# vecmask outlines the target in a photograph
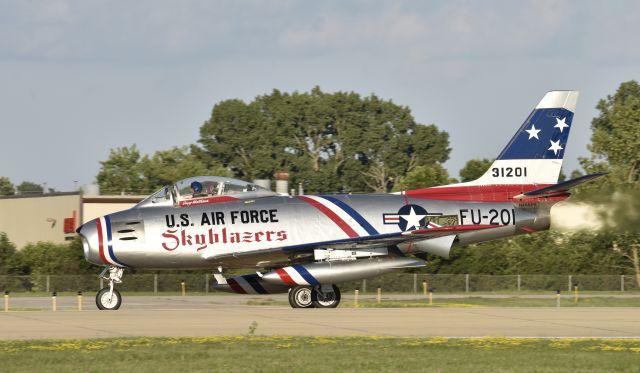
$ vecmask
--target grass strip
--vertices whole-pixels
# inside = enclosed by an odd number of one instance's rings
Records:
[[[640,359],[640,339],[549,339],[493,337],[477,338],[407,338],[385,337],[299,337],[246,335],[178,338],[137,338],[78,340],[0,341],[1,371],[22,372],[46,371],[51,372],[105,372],[123,369],[141,372],[173,371],[206,372],[217,371],[252,372],[293,371],[302,372],[325,371],[408,371],[539,372],[571,371],[592,372],[610,371],[637,372]]]

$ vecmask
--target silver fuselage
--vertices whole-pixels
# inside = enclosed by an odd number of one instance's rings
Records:
[[[428,220],[449,225],[496,225],[501,227],[491,229],[457,233],[453,245],[465,245],[549,228],[550,201],[525,204],[509,202],[468,202],[422,199],[396,194],[325,195],[345,209],[334,214],[310,202],[309,197],[272,196],[183,207],[175,206],[171,200],[154,203],[147,201],[131,209],[108,215],[101,225],[109,224],[109,232],[102,226],[102,234],[97,234],[100,219],[89,222],[78,230],[84,241],[85,255],[88,261],[102,265],[112,264],[136,268],[237,268],[271,268],[299,261],[312,261],[311,250],[319,248],[335,248],[339,249],[383,247],[396,243],[386,238],[403,233],[403,227],[393,221],[393,216],[405,205],[421,206],[428,213]],[[410,252],[412,245],[398,244],[399,251]]]

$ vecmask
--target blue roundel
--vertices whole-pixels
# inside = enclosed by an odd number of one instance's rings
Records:
[[[426,226],[426,218],[428,214],[426,210],[422,207],[417,205],[410,204],[404,206],[399,209],[398,214],[400,218],[398,224],[402,231],[414,230]]]

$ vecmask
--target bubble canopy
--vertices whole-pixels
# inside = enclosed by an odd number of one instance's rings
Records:
[[[276,193],[261,187],[253,183],[227,177],[215,176],[197,176],[184,179],[177,182],[171,186],[165,186],[138,204],[138,207],[143,207],[148,205],[169,204],[177,204],[187,200],[206,199],[212,199],[223,196],[230,196],[240,199],[252,198],[277,195]]]

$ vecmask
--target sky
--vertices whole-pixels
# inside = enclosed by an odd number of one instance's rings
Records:
[[[8,176],[15,185],[27,180],[63,191],[94,182],[102,161],[108,158],[110,149],[136,144],[143,154],[198,142],[200,126],[209,118],[214,105],[222,100],[236,98],[248,101],[273,90],[306,92],[319,85],[324,92],[353,91],[365,96],[372,94],[410,108],[418,123],[435,124],[450,135],[451,155],[445,166],[454,178],[470,158],[495,158],[545,92],[556,89],[577,89],[580,95],[564,163],[565,173],[579,168],[578,157],[589,156],[590,126],[598,100],[614,93],[621,82],[640,79],[640,50],[636,39],[640,32],[640,1],[294,1],[290,0],[256,1],[105,1],[83,0],[16,1],[0,0],[0,176]]]

